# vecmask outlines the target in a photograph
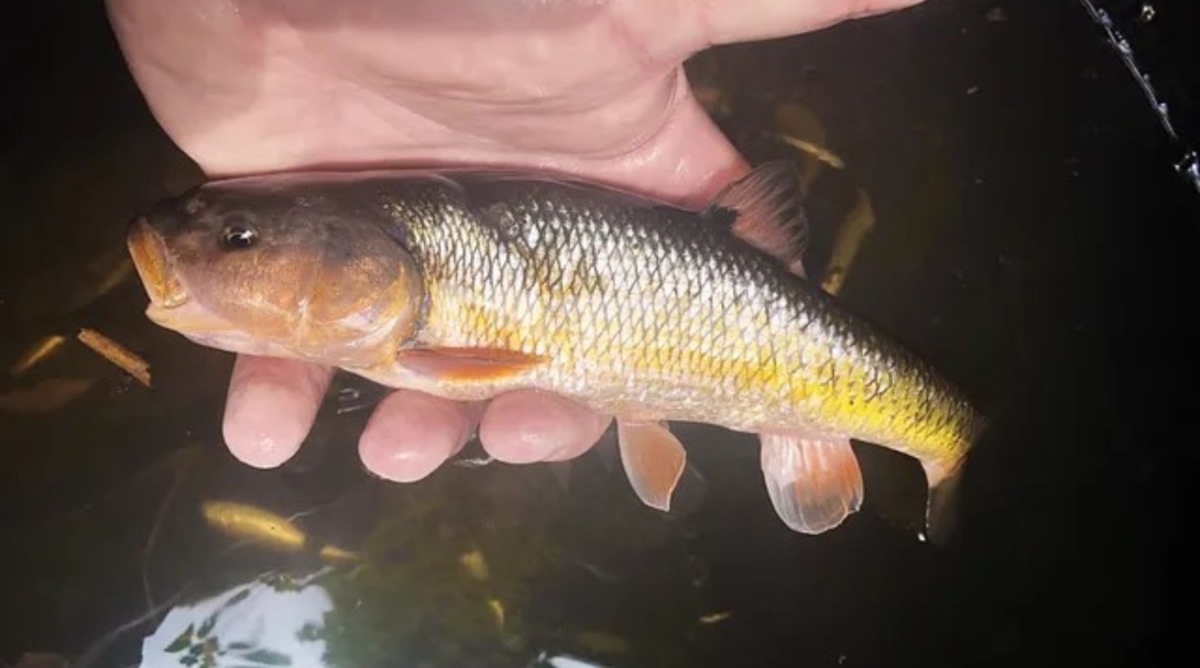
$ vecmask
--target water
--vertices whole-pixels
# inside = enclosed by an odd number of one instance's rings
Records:
[[[1149,665],[1166,658],[1166,551],[1184,526],[1172,473],[1182,470],[1183,395],[1161,379],[1188,378],[1190,327],[1183,318],[1198,207],[1173,165],[1179,149],[1081,4],[1026,2],[933,2],[916,10],[793,39],[719,49],[688,64],[695,85],[720,94],[711,110],[751,161],[797,153],[762,133],[817,121],[845,169],[825,167],[812,180],[810,210],[816,229],[812,273],[822,275],[860,194],[868,196],[874,218],[839,295],[924,353],[998,417],[966,474],[962,541],[942,551],[920,541],[894,509],[920,501],[921,472],[906,459],[863,446],[868,506],[835,532],[813,538],[790,533],[774,516],[761,483],[753,441],[711,428],[678,429],[703,480],[688,480],[678,517],[665,518],[641,506],[602,450],[577,461],[566,485],[546,466],[446,467],[418,485],[374,481],[360,467],[353,443],[378,392],[365,381],[340,376],[309,441],[294,460],[272,472],[249,469],[226,454],[218,429],[231,357],[188,344],[143,318],[144,295],[122,266],[124,223],[135,209],[197,181],[200,173],[161,133],[141,102],[97,6],[26,8],[7,37],[3,186],[7,214],[0,236],[0,356],[6,365],[48,334],[66,337],[55,353],[19,377],[0,380],[0,396],[67,379],[28,400],[50,412],[8,409],[0,417],[4,536],[0,656],[11,663],[30,650],[76,656],[101,636],[177,594],[189,604],[270,573],[284,579],[319,573],[333,613],[324,623],[331,659],[352,666],[527,666],[541,653],[568,653],[606,666],[939,665]],[[214,499],[246,504],[294,520],[310,549],[292,550],[240,541],[205,523],[201,504]],[[73,339],[80,327],[93,327],[147,358],[154,376],[150,391]],[[113,638],[95,665],[133,665],[162,615]],[[357,552],[358,563],[320,557],[323,545]],[[1159,2],[1158,18],[1171,18],[1172,5]]]

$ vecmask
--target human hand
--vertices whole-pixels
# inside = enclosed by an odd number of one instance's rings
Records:
[[[852,18],[917,4],[920,0],[640,0],[581,1],[384,0],[107,0],[111,21],[133,75],[165,132],[212,177],[319,166],[409,163],[501,164],[558,171],[598,180],[685,205],[699,205],[749,168],[691,95],[681,67],[685,58],[709,46],[799,34]],[[460,450],[476,431],[491,456],[510,463],[563,460],[578,456],[597,442],[611,420],[557,396],[531,391],[510,392],[483,404],[463,404],[404,390],[391,393],[374,410],[358,444],[363,462],[374,474],[401,482],[423,478]],[[235,457],[256,467],[277,467],[295,454],[311,427],[334,369],[288,360],[239,355],[232,374],[224,419],[224,438]]]

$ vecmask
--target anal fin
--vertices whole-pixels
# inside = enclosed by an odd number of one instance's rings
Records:
[[[686,466],[686,452],[681,443],[664,424],[656,422],[631,422],[617,419],[618,445],[622,462],[628,478],[636,494],[646,505],[664,512],[669,512],[672,495]]]
[[[761,433],[761,464],[768,493],[778,515],[794,531],[809,534],[819,534],[836,527],[861,506],[863,495],[863,479],[856,457],[851,447],[849,438],[799,433]]]

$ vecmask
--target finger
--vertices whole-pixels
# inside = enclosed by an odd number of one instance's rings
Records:
[[[480,440],[486,450],[498,460],[510,463],[526,463],[542,461],[559,461],[579,456],[597,442],[609,424],[611,419],[557,395],[543,392],[522,390],[503,394],[493,399],[484,411],[479,428]]]
[[[224,439],[232,454],[244,463],[260,468],[271,468],[281,465],[296,453],[312,426],[333,374],[330,368],[285,359],[239,355],[236,359],[227,396],[223,425]]]
[[[717,45],[779,38],[817,30],[850,19],[880,14],[919,4],[926,0],[824,0],[797,2],[793,0],[696,0],[692,4],[699,27],[696,31],[699,49]]]
[[[385,479],[402,482],[412,482],[426,477],[459,451],[473,435],[480,410],[478,406],[446,400],[415,391],[399,390],[389,395],[377,406],[360,438],[359,447],[360,457],[369,471]]]

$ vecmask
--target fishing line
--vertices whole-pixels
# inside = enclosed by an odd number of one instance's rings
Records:
[[[1185,178],[1200,194],[1200,159],[1195,148],[1188,146],[1182,142],[1171,121],[1168,104],[1160,99],[1151,84],[1149,75],[1143,71],[1136,61],[1131,44],[1120,32],[1107,12],[1096,7],[1091,0],[1079,0],[1096,24],[1105,31],[1108,42],[1117,53],[1142,90],[1164,129],[1169,136],[1180,148],[1182,155],[1174,164],[1175,170]],[[1153,5],[1146,3],[1142,5],[1142,12],[1153,16]]]

